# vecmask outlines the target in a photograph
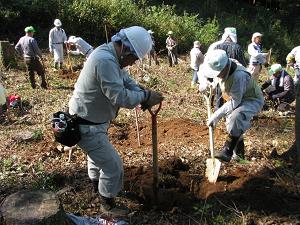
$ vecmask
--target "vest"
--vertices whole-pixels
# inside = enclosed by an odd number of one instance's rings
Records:
[[[262,96],[261,90],[254,79],[252,79],[250,74],[249,73],[246,69],[246,68],[241,65],[240,66],[237,62],[237,67],[233,73],[228,75],[227,79],[223,81],[221,80],[219,80],[220,87],[223,93],[229,95],[229,93],[233,84],[234,80],[234,76],[232,76],[232,74],[238,71],[242,71],[246,73],[250,76],[250,78],[246,88],[246,91],[242,98],[242,100],[247,100],[261,98]]]

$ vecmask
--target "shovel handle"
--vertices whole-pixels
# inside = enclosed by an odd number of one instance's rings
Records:
[[[157,109],[152,111],[152,108],[149,108],[148,110],[152,117],[153,116],[157,116],[157,115],[161,108],[162,104],[162,102],[160,102],[158,108]]]

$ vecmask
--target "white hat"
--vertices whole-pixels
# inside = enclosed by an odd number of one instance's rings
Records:
[[[264,35],[258,32],[255,32],[256,33],[253,33],[251,41],[252,39],[252,43],[256,37],[260,37]]]
[[[282,68],[281,64],[273,64],[270,69],[269,71],[269,75],[273,75],[278,72],[281,71],[282,71],[283,68]]]
[[[132,46],[139,59],[141,59],[148,53],[149,53],[152,48],[152,46],[153,42],[151,37],[147,30],[145,28],[138,26],[131,26],[133,27],[126,28],[125,27],[124,32],[128,40]]]
[[[225,51],[224,50],[216,49],[218,50],[213,50],[208,52],[204,59],[204,61],[202,65],[201,65],[199,69],[199,73],[204,74],[202,75],[208,78],[213,78],[217,77],[227,64],[229,59]]]
[[[62,24],[60,20],[59,19],[55,19],[54,21],[54,25],[57,27],[62,26]]]
[[[150,34],[153,34],[154,32],[152,30],[148,30],[149,35]]]
[[[200,48],[201,46],[200,42],[198,41],[194,41],[194,48]]]
[[[232,27],[227,27],[224,29],[224,33],[223,35],[224,41],[225,41],[227,37],[231,37],[229,38],[233,41],[231,42],[237,43],[237,37],[236,28]]]
[[[77,36],[69,36],[68,42],[72,42],[76,37]]]
[[[168,31],[167,35],[172,35],[173,33],[173,31]]]

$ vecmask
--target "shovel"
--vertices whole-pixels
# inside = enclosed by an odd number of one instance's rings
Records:
[[[153,187],[154,199],[155,203],[157,203],[158,191],[158,159],[157,140],[157,115],[161,108],[162,104],[163,103],[160,103],[157,109],[153,111],[152,112],[151,108],[147,110],[150,112],[152,120],[152,149],[153,167]]]
[[[214,136],[213,127],[211,126],[209,126],[209,134],[210,150],[211,158],[208,158],[206,161],[206,168],[205,175],[210,183],[216,183],[220,169],[221,165],[221,162],[217,159],[214,156]],[[212,87],[210,87],[209,92],[209,96],[204,95],[206,102],[207,105],[208,119],[211,117],[211,107],[212,91]]]
[[[70,58],[70,55],[69,50],[70,50],[68,45],[66,42],[67,54],[67,62],[66,66],[69,71],[71,71],[72,75],[73,74],[73,70]]]

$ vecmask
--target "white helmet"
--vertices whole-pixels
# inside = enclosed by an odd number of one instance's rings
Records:
[[[69,36],[68,42],[72,42],[76,37],[77,36]]]
[[[152,40],[150,35],[146,29],[142,27],[138,26],[134,26],[124,29],[124,32],[126,36],[133,48],[139,59],[141,59],[148,53],[149,53],[152,48]]]
[[[57,27],[62,26],[62,24],[60,20],[59,19],[55,19],[54,21],[54,25]]]

